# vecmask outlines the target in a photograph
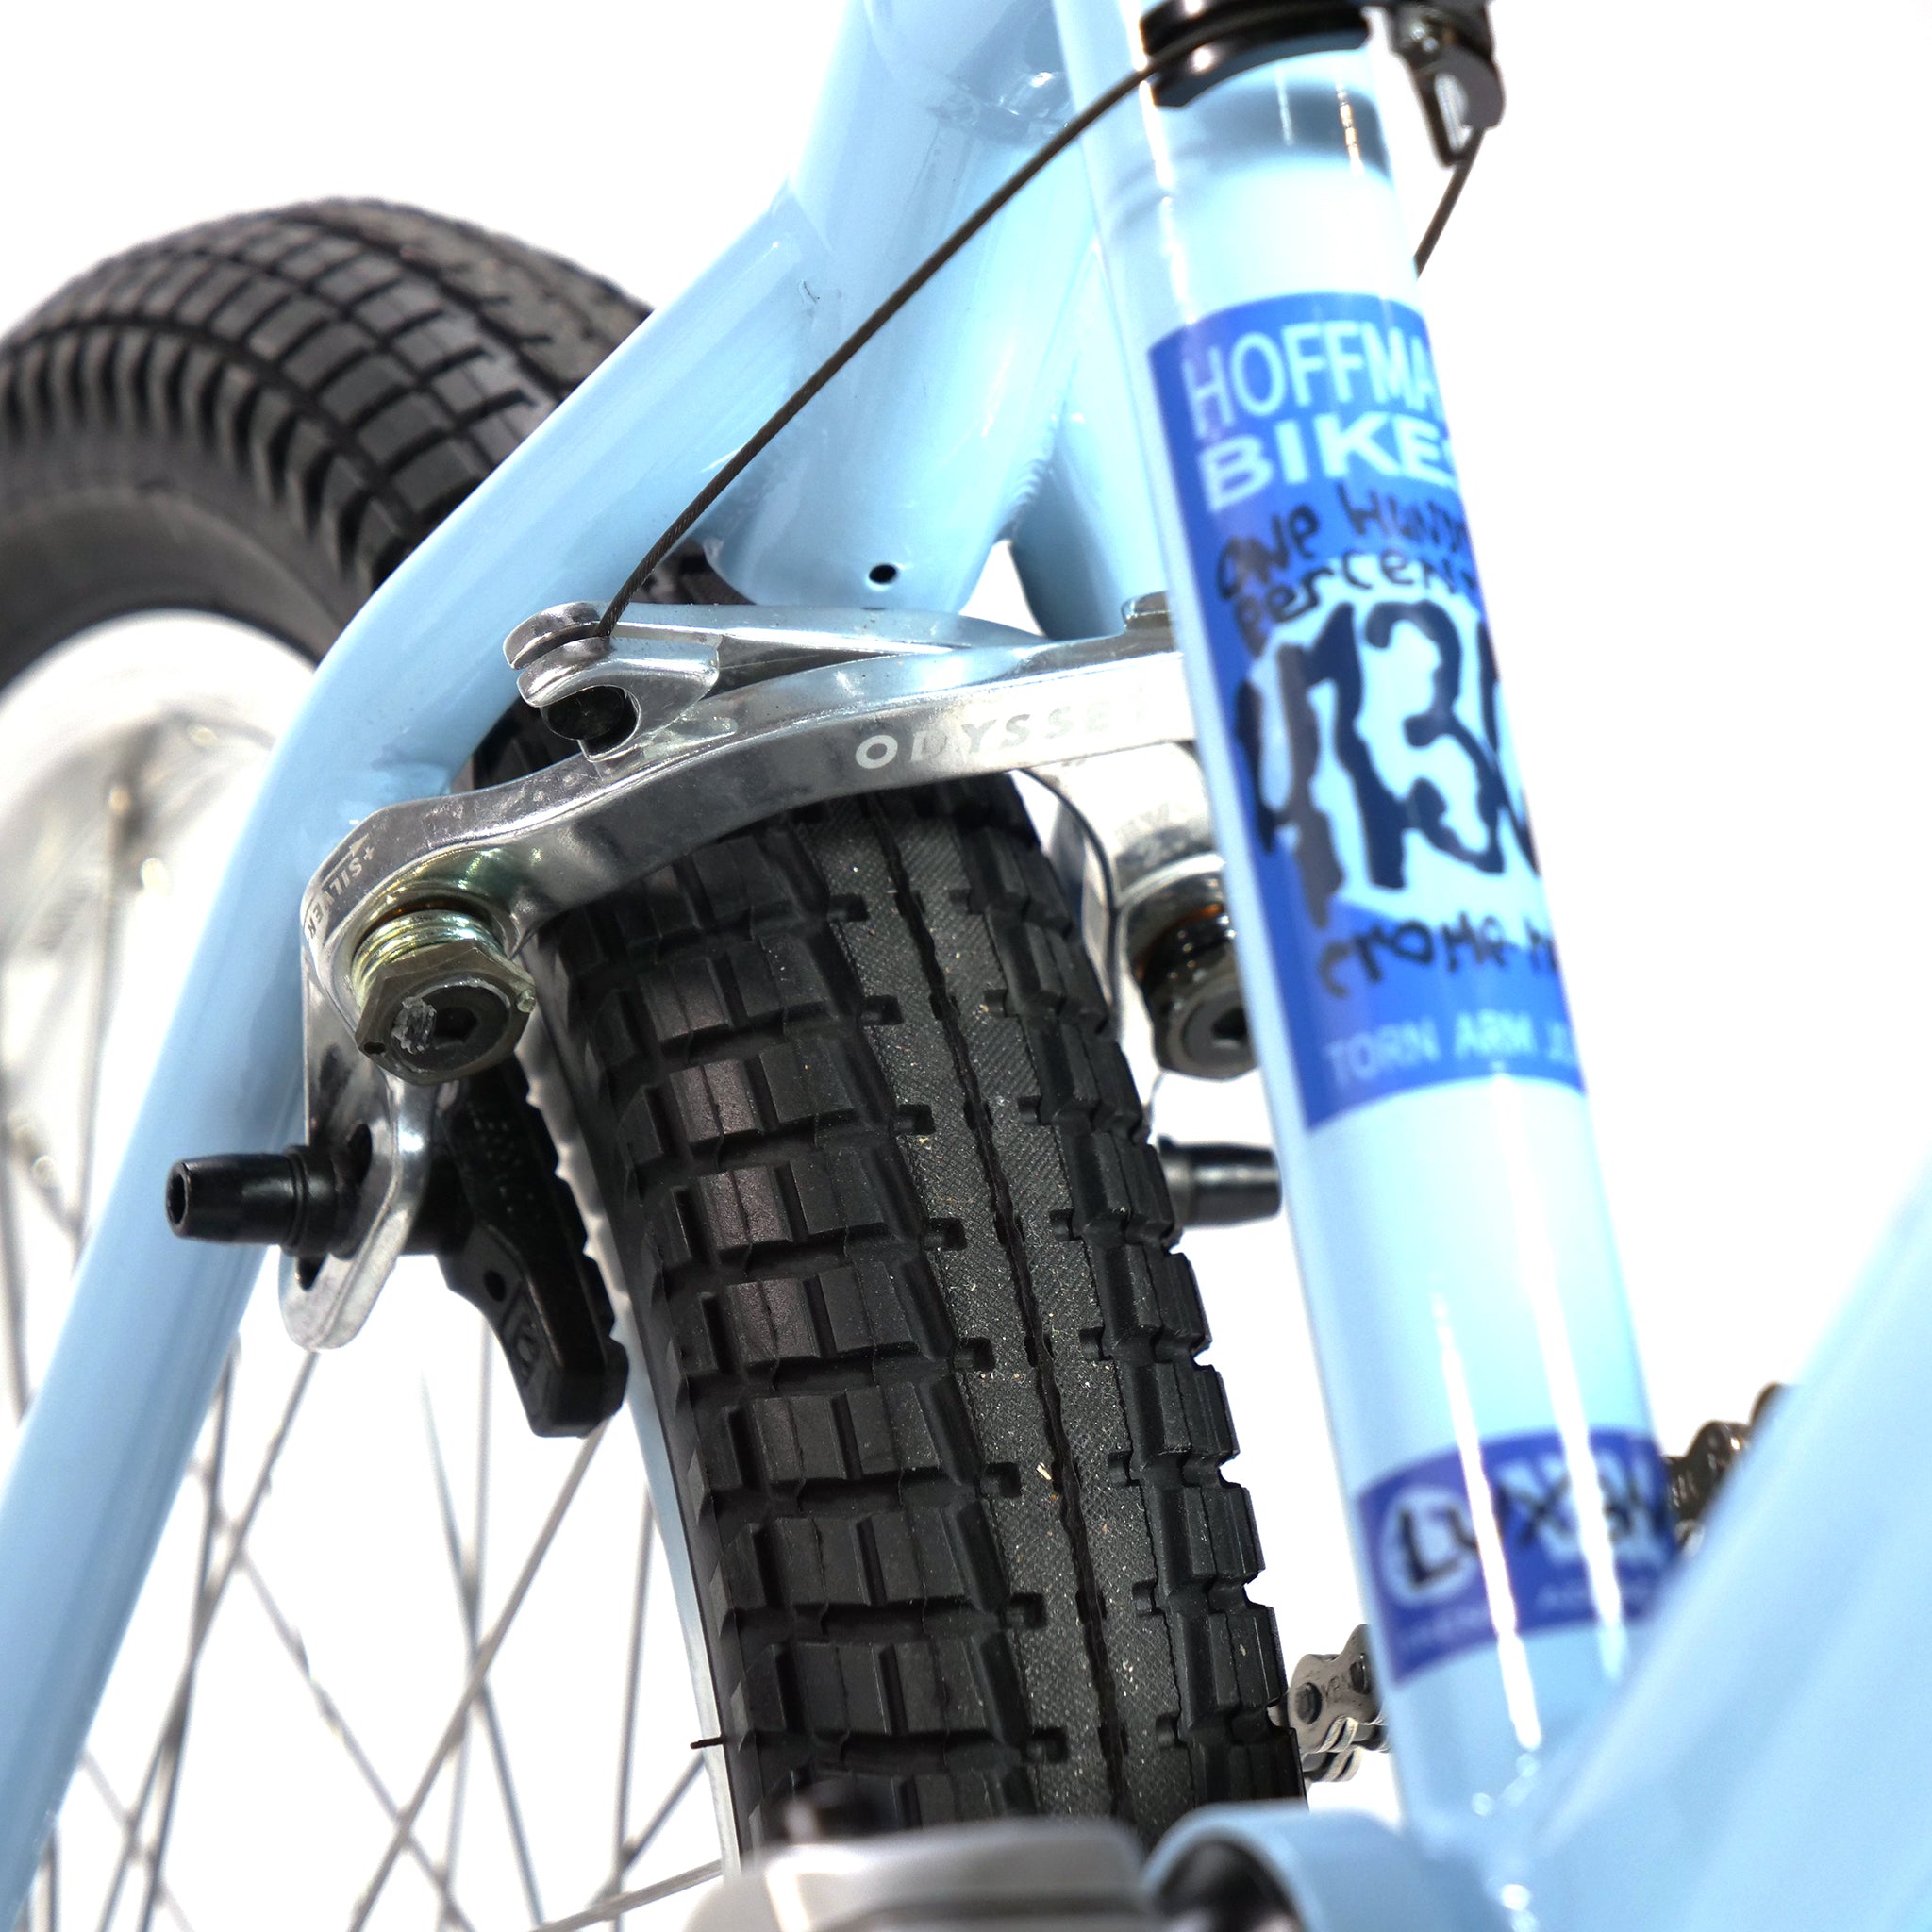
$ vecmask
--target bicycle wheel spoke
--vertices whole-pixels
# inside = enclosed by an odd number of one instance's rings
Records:
[[[612,1855],[621,1882],[627,1827],[643,1635],[654,1541],[652,1504],[646,1490],[641,1518],[640,1541],[626,1657],[625,1688],[622,1702],[622,1729],[612,1845]]]
[[[438,1774],[456,1744],[488,1673],[562,1523],[594,1455],[606,1435],[608,1424],[602,1424],[583,1443],[494,1624],[480,1644],[462,1692],[409,1799],[404,1805],[390,1840],[351,1917],[349,1932],[361,1932]]]
[[[479,1707],[526,1905],[536,1921],[543,1916],[531,1848],[512,1776],[494,1691],[486,1685],[480,1694]],[[489,1435],[494,1345],[488,1331],[479,1331],[479,1366],[475,1525],[472,1544],[471,1581],[472,1595],[469,1612],[470,1656],[474,1658],[481,1607],[485,1557],[485,1539],[490,1484]]]
[[[0,1333],[4,1333],[8,1394],[16,1424],[24,1418],[30,1397],[26,1352],[25,1275],[14,1187],[14,1164],[11,1158],[0,1158]],[[11,1083],[5,1054],[5,976],[8,961],[0,956],[0,1124],[9,1119],[11,1108]]]
[[[703,1757],[693,1754],[691,1763],[674,1783],[644,1825],[621,1846],[615,1865],[599,1891],[599,1898],[608,1898],[616,1892],[632,1868],[643,1855],[683,1798],[695,1784],[703,1769]]]
[[[299,1632],[281,1608],[252,1557],[243,1552],[239,1565],[276,1636],[308,1688],[324,1724],[338,1740],[392,1825],[397,1818],[397,1806],[371,1758],[330,1693],[315,1675],[306,1644]],[[404,1848],[434,1887],[443,1917],[462,1932],[475,1932],[474,1926],[456,1900],[447,1865],[439,1865],[412,1832]]]
[[[11,1163],[0,1159],[0,1332],[5,1334],[7,1395],[16,1425],[24,1419],[30,1398],[27,1374],[25,1303],[19,1289],[23,1279]]]
[[[242,1552],[318,1358],[306,1354],[275,1430],[264,1451],[246,1501],[206,1596],[208,1610],[199,1637],[203,1641]],[[158,1738],[150,1754],[123,1837],[117,1862],[97,1925],[97,1932],[108,1932],[128,1867],[137,1855],[139,1830],[160,1772],[164,1750],[178,1711],[187,1700],[200,1651],[192,1652],[175,1684]]]
[[[466,1794],[471,1739],[467,1725],[458,1745],[453,1774],[449,1815],[441,1864],[442,1871],[447,1874],[455,1870],[460,1844],[460,1828]],[[444,1932],[454,1923],[446,1903],[441,1907],[438,1923],[441,1932]]]
[[[42,1849],[34,1885],[26,1909],[31,1915],[33,1932],[58,1932],[59,1913],[59,1873],[58,1830],[57,1825],[50,1833]]]
[[[80,1225],[76,1211],[62,1191],[57,1164],[34,1132],[30,1119],[17,1115],[5,1122],[7,1163],[24,1176],[40,1198],[44,1208],[74,1245],[78,1243]]]
[[[583,1932],[583,1928],[607,1923],[623,1914],[692,1889],[722,1874],[722,1861],[713,1861],[634,1890],[605,1900],[575,1915],[539,1924],[533,1932]]]
[[[177,1807],[182,1765],[197,1667],[213,1614],[208,1590],[221,1509],[220,1497],[234,1386],[234,1358],[232,1352],[223,1373],[216,1399],[214,1435],[209,1468],[205,1480],[204,1522],[197,1564],[189,1658],[184,1668],[184,1690],[172,1730],[162,1779],[158,1821],[139,1921],[139,1932],[150,1932]]]
[[[475,1463],[475,1494],[471,1534],[466,1550],[458,1535],[448,1479],[425,1385],[422,1393],[452,1574],[458,1592],[464,1633],[466,1668],[474,1659],[476,1641],[487,1502],[488,1460],[488,1334],[481,1338]],[[449,1822],[442,1862],[452,1878],[457,1869],[473,1737],[472,1727],[465,1726],[453,1776]]]
[[[126,1807],[121,1802],[105,1772],[92,1752],[83,1752],[81,1767],[116,1824],[125,1831],[134,1822]],[[175,1896],[163,1881],[159,1893],[161,1907],[173,1920],[180,1932],[192,1932],[192,1928]]]
[[[490,1336],[485,1332],[479,1396],[478,1469],[475,1533],[466,1557],[457,1524],[447,1474],[425,1390],[425,1409],[446,1547],[463,1614],[467,1644],[466,1662],[475,1664],[482,1586],[483,1529],[488,1495],[487,1439]],[[542,1912],[525,1826],[512,1779],[494,1697],[487,1683],[478,1693],[476,1707],[483,1724],[523,1890],[533,1919],[541,1920]],[[467,1725],[458,1745],[452,1815],[452,1847],[445,1859],[453,1868],[456,1824],[469,1742]]]
[[[152,742],[152,734],[143,736],[129,770],[110,787],[108,796],[108,886],[101,910],[95,974],[92,986],[82,1085],[82,1107],[73,1213],[75,1251],[84,1242],[93,1190],[100,1105],[108,1039],[121,971],[130,852],[144,815],[136,781],[143,773]]]
[[[496,1702],[486,1689],[478,1699],[478,1709],[494,1769],[525,1900],[534,1916],[541,1917],[541,1910],[532,1857],[524,1821],[512,1780]]]
[[[465,1635],[465,1668],[474,1660],[476,1637],[476,1593],[474,1584],[481,1529],[481,1430],[479,1426],[478,1518],[470,1546],[466,1549],[457,1524],[455,1509],[427,1383],[420,1384],[423,1411],[438,1497],[440,1517]],[[443,1870],[452,1874],[456,1872],[473,1731],[466,1724],[460,1737],[453,1774],[449,1819],[444,1846]]]

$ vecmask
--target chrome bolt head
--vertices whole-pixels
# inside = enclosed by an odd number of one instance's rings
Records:
[[[356,1039],[362,1052],[408,1083],[432,1086],[463,1078],[502,1061],[513,1051],[535,1002],[535,986],[524,969],[505,952],[489,922],[472,910],[445,906],[402,909],[382,921],[360,941],[350,965],[351,991],[356,1003]]]

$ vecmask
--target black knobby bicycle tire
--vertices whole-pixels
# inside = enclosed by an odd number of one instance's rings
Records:
[[[1019,1811],[1114,1812],[1152,1838],[1196,1804],[1300,1790],[1291,1737],[1270,1715],[1286,1691],[1272,1615],[1245,1595],[1261,1559],[1247,1494],[1220,1473],[1235,1442],[1218,1375],[1197,1361],[1208,1328],[1130,1075],[1060,891],[1008,780],[912,791],[792,814],[723,841],[545,930],[532,950],[541,995],[641,1331],[666,1424],[710,1644],[737,1809],[754,1842],[776,1831],[787,1794],[827,1774],[858,1777],[907,1824]],[[872,1445],[890,1440],[895,1457],[882,1482]],[[498,747],[487,769],[518,770],[516,750]]]
[[[0,340],[0,681],[84,625],[133,611],[178,607],[234,615],[319,657],[373,590],[648,312],[615,287],[560,259],[471,225],[383,203],[328,201],[215,221],[127,251],[77,277]]]

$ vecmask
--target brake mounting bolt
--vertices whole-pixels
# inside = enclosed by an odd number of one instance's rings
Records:
[[[534,985],[526,972],[506,952],[490,922],[472,908],[441,905],[404,908],[386,917],[364,937],[352,958],[349,974],[358,1047],[386,1069],[411,1084],[431,1085],[460,1079],[503,1060],[514,1049],[535,1000]]]
[[[1157,1058],[1163,1068],[1195,1077],[1220,1081],[1240,1076],[1255,1065],[1231,925],[1224,907],[1210,903],[1179,916],[1142,951],[1134,967],[1152,1022]]]

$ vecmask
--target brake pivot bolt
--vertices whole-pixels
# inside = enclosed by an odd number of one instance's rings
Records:
[[[1134,967],[1152,1022],[1157,1058],[1163,1068],[1199,1078],[1225,1081],[1246,1073],[1255,1065],[1231,926],[1224,908],[1209,904],[1176,920],[1144,950]]]
[[[356,1005],[356,1038],[361,1051],[405,1081],[427,1086],[460,1079],[503,1060],[514,1048],[536,999],[528,974],[506,952],[491,924],[474,909],[446,905],[398,910],[374,927],[358,947],[350,966],[350,990]]]

